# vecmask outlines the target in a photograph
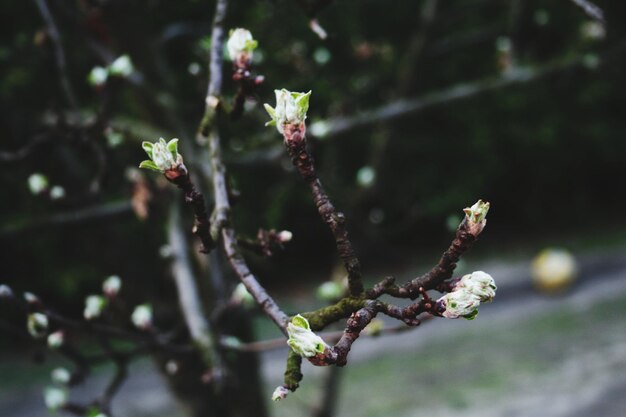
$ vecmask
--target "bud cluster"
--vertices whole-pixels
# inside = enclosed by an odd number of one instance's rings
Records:
[[[299,314],[292,318],[291,322],[288,323],[287,330],[289,338],[287,342],[291,349],[296,353],[302,357],[310,358],[322,353],[328,348],[328,346],[323,339],[314,333],[310,328],[308,320]]]
[[[183,163],[183,157],[178,152],[178,139],[174,138],[167,142],[161,137],[158,142],[152,143],[146,141],[142,142],[142,147],[151,160],[145,160],[140,163],[139,167],[156,171],[165,174],[168,179],[172,180],[179,176],[181,171],[186,172]]]
[[[461,317],[471,320],[476,317],[481,302],[488,302],[493,300],[497,288],[493,279],[490,275],[482,271],[476,271],[463,277],[454,285],[453,290],[436,301],[442,316],[447,318],[454,319]]]

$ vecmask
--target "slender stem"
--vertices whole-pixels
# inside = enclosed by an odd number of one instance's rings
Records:
[[[54,45],[56,63],[59,74],[61,85],[69,105],[76,111],[78,108],[78,104],[68,76],[66,59],[58,28],[45,0],[35,0],[36,3],[42,17],[46,25],[47,31]]]
[[[210,368],[218,363],[217,353],[213,341],[210,325],[204,313],[201,299],[196,285],[189,255],[189,249],[182,229],[179,209],[177,205],[173,204],[170,214],[169,235],[169,241],[173,254],[172,270],[178,293],[179,304],[191,337],[197,347],[201,351],[203,359]]]
[[[606,23],[602,9],[593,3],[586,0],[570,0],[579,7],[591,18],[600,22],[604,24]]]
[[[230,223],[230,205],[226,177],[226,168],[223,164],[219,130],[215,122],[221,111],[220,98],[223,77],[222,73],[224,34],[224,23],[228,2],[224,0],[218,0],[213,23],[212,36],[212,45],[210,55],[210,79],[207,92],[205,114],[198,130],[199,135],[208,139],[210,157],[215,208],[212,218],[211,235],[216,242],[221,233],[225,253],[233,269],[241,281],[269,318],[275,322],[285,335],[286,327],[289,318],[260,284],[247,265],[241,253],[235,232]]]
[[[313,158],[306,148],[306,142],[304,138],[304,127],[302,123],[302,126],[290,125],[284,128],[284,142],[292,162],[311,189],[314,202],[322,219],[332,231],[339,255],[343,262],[348,275],[349,292],[353,296],[357,296],[363,292],[363,286],[361,278],[361,266],[348,235],[345,225],[345,217],[343,213],[337,211],[323,187],[314,167]]]

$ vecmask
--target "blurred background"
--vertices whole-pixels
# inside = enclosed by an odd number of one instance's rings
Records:
[[[264,284],[293,313],[321,305],[314,295],[320,283],[339,278],[333,238],[321,224],[306,187],[292,169],[275,129],[262,127],[268,117],[261,104],[274,102],[274,88],[312,92],[308,131],[320,176],[337,207],[344,211],[369,283],[391,274],[404,281],[428,270],[447,246],[465,208],[480,198],[492,202],[487,229],[459,266],[460,274],[481,268],[495,276],[500,295],[472,322],[439,321],[400,335],[356,342],[353,362],[332,377],[318,369],[306,368],[303,387],[286,401],[270,407],[275,416],[303,414],[318,403],[326,383],[339,384],[339,415],[368,416],[476,416],[623,416],[626,409],[626,336],[622,322],[626,315],[625,132],[624,103],[626,99],[626,4],[598,0],[608,24],[599,23],[570,1],[491,0],[387,2],[378,0],[336,0],[315,14],[328,36],[323,40],[308,27],[315,1],[257,0],[230,4],[226,27],[247,27],[258,41],[254,70],[266,77],[239,123],[225,126],[224,148],[232,187],[240,192],[234,214],[238,232],[254,237],[259,227],[293,231],[293,242],[269,260],[250,255],[249,262]],[[201,163],[203,144],[195,141],[195,130],[203,113],[213,1],[115,0],[57,0],[47,2],[65,52],[60,64],[57,44],[35,1],[4,0],[0,6],[0,251],[3,260],[0,281],[18,292],[33,291],[64,314],[81,317],[85,296],[97,291],[106,275],[121,275],[128,303],[152,301],[157,317],[167,322],[177,312],[167,258],[166,219],[168,202],[181,197],[153,175],[134,169],[144,157],[140,142],[179,136],[192,166]],[[44,356],[40,348],[12,329],[26,320],[0,302],[0,375],[0,415],[45,415],[40,389],[58,358]],[[147,362],[139,362],[118,403],[125,416],[173,416],[180,412]],[[281,378],[283,351],[263,354],[268,396]],[[130,62],[103,82],[93,70],[127,54]],[[260,317],[256,334],[260,340],[278,334]],[[225,76],[224,96],[232,99],[238,86]]]

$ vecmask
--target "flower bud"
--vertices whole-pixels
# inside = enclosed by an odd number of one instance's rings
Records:
[[[52,200],[58,200],[64,198],[66,194],[64,187],[63,187],[59,185],[54,185],[56,186],[51,187],[49,195]]]
[[[464,275],[455,287],[455,291],[460,290],[465,290],[477,297],[478,297],[481,302],[485,302],[492,301],[496,294],[496,290],[497,288],[493,279],[490,275],[482,271],[475,271],[470,274]]]
[[[227,42],[227,49],[231,60],[238,66],[247,66],[251,62],[253,55],[253,51],[258,47],[258,42],[254,40],[250,31],[242,28],[238,28],[230,31],[230,36]]]
[[[109,74],[108,70],[106,68],[99,66],[95,66],[91,71],[88,76],[88,81],[92,86],[97,87],[102,87],[106,82],[108,78]]]
[[[284,134],[284,125],[292,125],[299,126],[304,124],[307,114],[311,92],[303,93],[291,92],[285,89],[275,90],[276,100],[276,108],[272,108],[269,104],[264,104],[265,108],[272,120],[266,123],[266,126],[276,126],[279,133]]]
[[[61,331],[57,331],[52,333],[48,336],[47,341],[48,347],[52,349],[56,349],[60,347],[64,344],[64,341],[65,337],[63,332]]]
[[[97,295],[91,295],[85,298],[85,307],[83,315],[86,320],[91,320],[99,317],[104,309],[106,305],[106,300],[104,297]]]
[[[112,275],[107,278],[103,283],[103,292],[107,297],[112,298],[116,296],[119,292],[121,288],[122,284],[120,277],[116,275]]]
[[[46,176],[40,173],[34,173],[29,176],[28,181],[28,185],[31,193],[36,195],[41,193],[48,189],[48,180]]]
[[[287,230],[283,230],[277,234],[277,239],[278,239],[280,243],[286,243],[291,241],[293,237],[293,233],[291,231]]]
[[[45,337],[48,329],[48,318],[45,314],[39,313],[32,313],[28,315],[27,322],[27,328],[29,333],[32,337],[37,339]]]
[[[333,281],[328,281],[321,284],[317,289],[316,294],[317,298],[323,301],[330,302],[336,301],[341,298],[344,294],[344,287],[340,283]]]
[[[131,316],[131,320],[134,325],[141,330],[145,330],[149,329],[152,325],[152,321],[153,317],[152,308],[149,304],[144,304],[136,307],[135,308]]]
[[[113,76],[117,76],[125,78],[130,76],[134,71],[134,67],[131,60],[129,56],[125,54],[121,56],[116,59],[109,65],[108,69],[108,73]]]
[[[0,287],[0,299],[5,298],[12,298],[13,296],[13,292],[10,287],[4,284],[1,284]]]
[[[446,318],[455,319],[461,317],[471,320],[478,314],[478,308],[480,305],[480,299],[476,296],[468,291],[462,290],[462,289],[445,294],[444,296],[437,300],[437,304],[444,309],[442,316]]]
[[[32,305],[39,304],[40,302],[39,298],[34,294],[30,292],[24,292],[23,295],[24,299],[28,304]]]
[[[279,401],[286,398],[289,393],[288,389],[282,386],[278,386],[274,391],[272,395],[272,401]]]
[[[51,374],[51,378],[54,383],[61,385],[66,385],[70,382],[71,376],[70,372],[66,369],[61,367],[54,369]]]
[[[489,210],[490,206],[490,202],[483,202],[482,200],[478,200],[474,205],[470,207],[463,210],[466,215],[469,231],[475,236],[479,235],[482,231],[486,223],[486,216]]]
[[[69,395],[67,389],[63,388],[49,387],[44,390],[44,398],[47,409],[52,412],[57,411],[61,408],[67,404]]]
[[[292,318],[291,322],[288,323],[287,330],[289,338],[287,342],[291,349],[300,356],[310,358],[324,352],[328,347],[321,337],[320,337],[310,330],[310,326],[307,319],[298,314]]]
[[[177,149],[178,139],[173,139],[167,142],[161,137],[158,142],[153,143],[145,141],[141,145],[150,158],[150,160],[145,160],[140,163],[139,167],[149,169],[163,173],[172,170],[176,170],[183,161],[182,155],[179,154]]]
[[[231,301],[235,304],[241,305],[245,307],[252,307],[255,305],[255,301],[252,295],[248,291],[243,283],[239,283],[235,288],[231,296]]]

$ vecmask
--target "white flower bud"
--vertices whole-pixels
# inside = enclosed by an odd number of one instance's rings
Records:
[[[463,210],[466,215],[468,220],[473,223],[480,223],[485,219],[490,207],[490,203],[481,201],[483,200],[478,200],[474,205],[470,207]]]
[[[53,412],[58,410],[67,404],[69,395],[66,388],[49,387],[44,390],[44,398],[46,406],[49,410]]]
[[[103,292],[106,296],[111,298],[116,296],[119,292],[121,288],[122,284],[121,278],[116,275],[112,275],[107,278],[103,283]]]
[[[95,66],[91,71],[88,76],[88,81],[92,86],[97,87],[103,86],[106,82],[108,78],[109,73],[107,69],[100,66]]]
[[[279,401],[286,398],[289,393],[288,389],[282,386],[278,386],[274,391],[272,395],[272,401]]]
[[[581,36],[585,39],[592,40],[596,41],[604,39],[606,36],[606,30],[603,24],[595,21],[589,21],[581,24],[580,30]]]
[[[282,134],[284,130],[284,125],[289,124],[300,125],[306,120],[311,92],[303,93],[297,93],[291,92],[285,89],[275,90],[276,100],[276,107],[275,109],[265,103],[265,108],[272,120],[265,124],[271,126],[276,126],[277,130]]]
[[[231,296],[231,302],[247,307],[252,307],[255,305],[255,301],[252,295],[248,291],[243,283],[239,283],[235,288]]]
[[[167,142],[161,137],[158,142],[153,143],[145,141],[141,145],[150,158],[151,160],[142,161],[139,167],[154,170],[163,173],[168,170],[175,169],[178,165],[183,163],[182,155],[179,154],[177,150],[178,139],[174,138]]]
[[[70,373],[67,369],[60,367],[54,369],[51,374],[51,378],[54,383],[61,385],[65,385],[69,383],[71,378],[71,374]]]
[[[291,231],[287,230],[280,231],[277,235],[278,240],[282,243],[286,243],[291,241],[293,237],[293,233]]]
[[[0,298],[9,298],[13,297],[13,292],[10,287],[4,284],[0,285]]]
[[[24,292],[23,296],[25,300],[28,304],[38,304],[40,301],[38,297],[34,294],[30,292]]]
[[[59,185],[56,185],[50,188],[50,198],[53,200],[58,200],[64,198],[66,194],[64,187],[63,187]]]
[[[152,317],[153,319],[152,307],[148,304],[136,306],[131,316],[131,320],[134,325],[138,328],[142,330],[148,330],[152,325]]]
[[[325,351],[328,347],[321,337],[320,337],[310,330],[310,326],[307,319],[298,314],[288,324],[287,329],[289,338],[287,342],[288,344],[294,352],[303,357],[313,357]]]
[[[56,349],[62,346],[64,342],[64,333],[61,331],[57,331],[52,333],[48,336],[47,341],[48,347],[52,349]]]
[[[481,302],[485,302],[492,301],[496,294],[496,290],[497,288],[493,279],[490,275],[482,271],[475,271],[470,274],[464,275],[455,287],[455,291],[463,289],[477,297],[478,297]]]
[[[40,173],[34,173],[29,176],[28,181],[28,185],[30,190],[32,194],[39,194],[45,191],[48,187],[48,181],[47,177]]]
[[[111,75],[122,77],[129,77],[134,71],[134,67],[130,58],[128,55],[122,55],[112,62],[109,66],[108,72]]]
[[[344,290],[343,286],[339,283],[334,281],[328,281],[321,284],[317,289],[316,294],[317,298],[323,301],[331,302],[336,301],[341,298],[344,294]]]
[[[106,300],[104,297],[97,295],[91,295],[85,298],[85,307],[83,315],[86,320],[91,320],[96,318],[100,316],[106,305]]]
[[[42,338],[46,335],[48,328],[48,318],[45,314],[39,313],[32,313],[28,315],[27,322],[27,328],[30,335],[35,338]]]
[[[252,61],[253,51],[258,47],[258,42],[254,40],[250,31],[242,28],[238,28],[234,30],[231,30],[229,38],[227,42],[227,48],[231,61],[246,63]]]
[[[448,293],[436,301],[438,304],[442,305],[445,309],[442,314],[443,317],[453,319],[461,317],[471,320],[477,315],[480,304],[480,299],[470,292],[460,288],[459,290]]]

